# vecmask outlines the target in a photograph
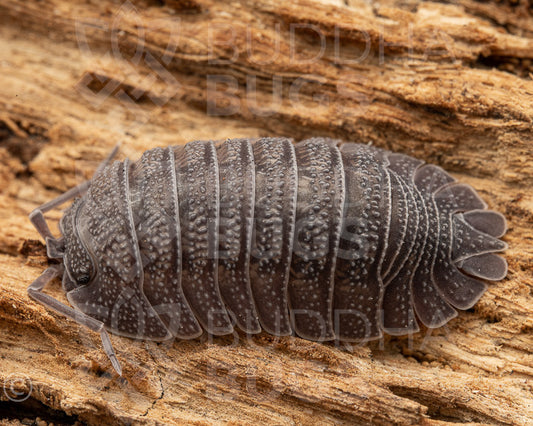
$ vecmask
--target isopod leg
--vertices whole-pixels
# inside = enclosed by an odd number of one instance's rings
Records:
[[[46,238],[55,239],[51,232],[44,216],[45,213],[59,206],[77,196],[81,196],[87,191],[90,186],[91,181],[88,180],[67,191],[56,198],[43,204],[32,211],[29,216],[30,220],[45,241],[48,239]],[[95,176],[103,170],[111,161],[117,153],[120,145],[118,143],[105,160],[100,163],[94,175]]]
[[[112,160],[116,155],[117,154],[120,147],[120,143],[116,144],[110,153],[99,165],[93,176],[93,178],[99,174],[103,169],[109,165]]]
[[[100,333],[103,347],[111,362],[114,368],[121,377],[122,371],[109,337],[103,323],[90,317],[83,313],[63,304],[49,295],[42,292],[48,282],[61,275],[64,267],[55,265],[46,269],[28,288],[28,295],[34,300],[44,305],[52,310],[69,318],[81,325],[85,326],[94,331]]]
[[[30,220],[45,241],[48,239],[56,239],[52,234],[44,217],[44,213],[45,213],[79,195],[81,196],[86,192],[90,185],[90,181],[86,181],[67,191],[56,198],[45,203],[32,211],[29,216]]]

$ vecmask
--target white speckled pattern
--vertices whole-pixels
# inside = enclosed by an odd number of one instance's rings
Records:
[[[213,334],[230,334],[236,326],[250,334],[264,330],[280,336],[293,333],[307,339],[320,341],[331,340],[362,341],[378,338],[385,333],[397,335],[418,331],[418,321],[429,327],[439,327],[457,315],[456,309],[466,309],[474,305],[487,287],[483,280],[500,280],[507,274],[506,260],[492,253],[507,249],[499,239],[507,230],[503,215],[491,211],[470,186],[458,182],[438,166],[369,146],[321,138],[308,139],[297,144],[286,138],[262,138],[257,140],[197,141],[180,146],[147,150],[137,162],[113,162],[94,178],[87,193],[66,210],[59,226],[64,237],[64,287],[71,305],[103,323],[112,332],[126,336],[156,340],[197,337],[205,330]]]

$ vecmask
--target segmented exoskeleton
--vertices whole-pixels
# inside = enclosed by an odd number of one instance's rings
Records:
[[[320,138],[309,139],[296,144],[285,138],[264,138],[256,140],[196,141],[184,145],[149,150],[136,162],[104,162],[92,179],[31,213],[30,218],[47,242],[49,257],[62,259],[62,265],[49,267],[28,289],[31,297],[101,333],[105,348],[116,369],[121,372],[106,331],[130,337],[156,340],[197,338],[204,330],[217,335],[231,333],[235,325],[250,334],[264,330],[277,335],[295,334],[306,339],[357,341],[379,338],[383,333],[404,334],[419,330],[416,318],[427,327],[439,327],[458,314],[454,308],[467,309],[479,299],[487,286],[476,278],[499,281],[507,274],[506,260],[492,253],[506,249],[506,244],[497,239],[507,230],[503,215],[490,210],[471,187],[460,183],[438,167],[413,158],[365,145]],[[61,238],[52,237],[42,213],[77,195],[81,194],[65,212],[60,222]],[[47,281],[60,274],[72,309],[41,292]]]

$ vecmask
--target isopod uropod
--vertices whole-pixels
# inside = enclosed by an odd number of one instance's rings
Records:
[[[255,140],[233,138],[220,143],[202,141],[146,151],[138,161],[111,162],[115,150],[90,180],[34,210],[29,217],[46,242],[48,257],[62,260],[62,264],[51,266],[27,288],[30,297],[102,334],[103,346],[118,374],[122,373],[106,330],[123,336],[155,340],[196,338],[204,331],[218,335],[231,333],[236,326],[248,333],[267,332],[278,335],[296,334],[304,339],[356,341],[378,339],[384,332],[398,336],[419,330],[417,319],[427,327],[439,327],[457,315],[455,308],[468,309],[479,299],[487,286],[476,278],[499,281],[507,274],[506,260],[492,253],[504,250],[508,246],[498,239],[507,231],[504,216],[487,208],[472,187],[459,183],[439,167],[399,154],[366,145],[315,137],[295,144],[288,138],[263,138]],[[60,223],[61,238],[53,237],[42,214],[73,198],[74,202],[66,209]],[[47,282],[59,275],[72,308],[41,292]]]

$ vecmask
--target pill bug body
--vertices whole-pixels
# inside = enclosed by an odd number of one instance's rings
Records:
[[[66,210],[60,222],[61,239],[47,238],[50,254],[64,261],[63,284],[70,304],[118,335],[156,340],[198,337],[204,330],[218,335],[231,333],[236,326],[251,334],[264,330],[277,335],[295,334],[307,339],[358,341],[379,338],[384,332],[396,335],[418,331],[418,321],[429,327],[438,327],[457,315],[455,308],[466,309],[475,304],[487,286],[478,279],[501,280],[508,269],[504,259],[492,253],[504,250],[507,245],[498,239],[507,230],[504,217],[490,210],[470,186],[459,183],[442,169],[413,158],[365,145],[314,137],[296,144],[285,138],[264,138],[256,140],[234,139],[221,142],[197,141],[181,146],[151,149],[136,162],[114,162],[95,174],[86,193]]]

